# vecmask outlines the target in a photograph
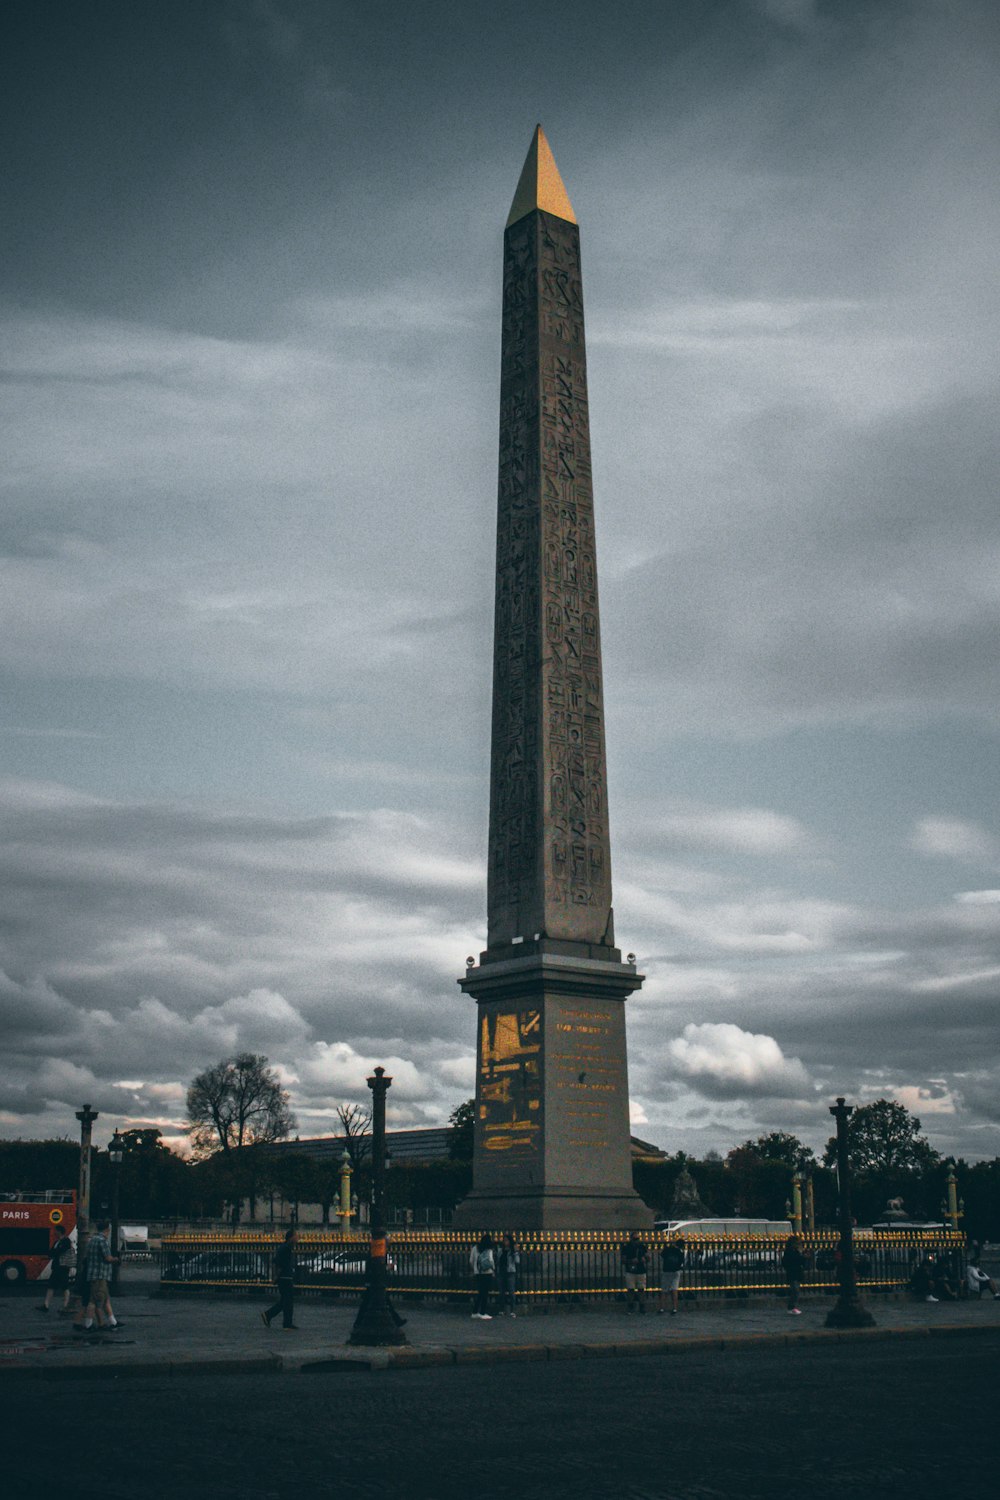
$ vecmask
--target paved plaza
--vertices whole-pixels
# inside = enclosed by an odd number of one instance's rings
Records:
[[[621,1303],[522,1312],[516,1319],[494,1317],[489,1323],[469,1317],[467,1305],[398,1304],[407,1319],[408,1346],[389,1350],[352,1349],[346,1345],[356,1313],[356,1302],[300,1296],[296,1306],[297,1330],[265,1329],[260,1322],[261,1297],[185,1294],[159,1297],[152,1271],[123,1288],[116,1305],[123,1326],[119,1332],[80,1337],[66,1319],[37,1312],[34,1296],[0,1298],[0,1385],[13,1380],[100,1374],[297,1372],[302,1369],[335,1369],[348,1361],[375,1369],[436,1364],[545,1361],[679,1353],[699,1347],[736,1347],[743,1342],[857,1339],[873,1343],[891,1336],[910,1341],[932,1336],[1000,1334],[1000,1302],[989,1299],[931,1305],[893,1298],[869,1299],[879,1327],[845,1335],[823,1327],[830,1299],[804,1300],[801,1317],[790,1316],[779,1297],[685,1305],[678,1316],[657,1315],[652,1297],[646,1315],[628,1314]]]

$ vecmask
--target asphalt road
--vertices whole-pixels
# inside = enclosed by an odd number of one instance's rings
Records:
[[[3,1487],[12,1500],[63,1489],[77,1500],[202,1500],[302,1500],[306,1497],[553,1500],[597,1500],[728,1500],[796,1493],[808,1497],[983,1497],[995,1497],[1000,1443],[992,1416],[1000,1336],[981,1335],[938,1340],[699,1352],[658,1360],[633,1358],[392,1372],[247,1376],[28,1383],[4,1387]]]

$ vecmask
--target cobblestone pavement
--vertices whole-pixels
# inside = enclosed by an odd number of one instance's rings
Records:
[[[292,1371],[305,1364],[349,1358],[371,1359],[370,1351],[349,1351],[346,1346],[356,1312],[356,1304],[305,1296],[297,1301],[295,1332],[260,1325],[261,1297],[151,1296],[154,1280],[123,1287],[116,1306],[123,1325],[119,1333],[79,1336],[65,1319],[36,1311],[34,1296],[0,1298],[0,1383],[17,1372],[45,1375],[74,1367],[122,1372],[168,1367],[178,1373],[200,1369],[281,1368]],[[823,1326],[830,1300],[804,1301],[802,1317],[789,1316],[778,1297],[683,1308],[678,1316],[658,1316],[651,1305],[645,1316],[628,1315],[619,1303],[530,1313],[484,1322],[469,1317],[467,1307],[399,1304],[408,1319],[406,1330],[411,1362],[419,1355],[451,1363],[462,1360],[566,1358],[689,1347],[691,1340],[715,1343],[744,1338],[837,1338]],[[939,1328],[1000,1331],[1000,1300],[927,1304],[873,1297],[868,1304],[878,1323],[878,1338],[891,1332],[910,1337]]]
[[[5,1493],[19,1500],[56,1486],[79,1500],[303,1500],[307,1496],[348,1500],[605,1500],[760,1500],[793,1494],[815,1500],[940,1500],[942,1494],[977,1500],[995,1496],[998,1451],[995,1425],[985,1419],[994,1391],[998,1336],[967,1332],[943,1338],[904,1338],[848,1343],[809,1340],[797,1345],[688,1350],[681,1358],[636,1358],[417,1369],[404,1374],[246,1375],[179,1380],[153,1375],[108,1383],[72,1376],[43,1386],[24,1380],[3,1387]]]

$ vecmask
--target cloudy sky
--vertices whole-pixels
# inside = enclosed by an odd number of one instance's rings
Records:
[[[825,1141],[830,1098],[893,1095],[915,1110],[938,1149],[982,1158],[1000,1151],[1000,683],[1000,525],[997,506],[997,9],[992,0],[549,0],[343,4],[336,0],[9,0],[0,97],[7,151],[0,251],[3,477],[0,523],[0,1134],[70,1134],[85,1099],[113,1126],[152,1121],[177,1138],[192,1074],[238,1047],[266,1052],[287,1080],[303,1134],[324,1133],[376,1061],[391,1071],[394,1123],[439,1123],[473,1088],[474,1011],[454,981],[483,945],[502,226],[536,120],[543,122],[582,226],[607,700],[616,929],[649,978],[628,1012],[635,1129],[669,1150],[723,1149],[768,1128]]]

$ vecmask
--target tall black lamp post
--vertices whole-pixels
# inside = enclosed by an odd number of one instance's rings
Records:
[[[826,1317],[826,1326],[842,1328],[875,1326],[875,1320],[862,1303],[858,1293],[854,1258],[853,1229],[850,1196],[850,1169],[848,1155],[847,1123],[854,1106],[848,1106],[843,1097],[838,1097],[836,1105],[829,1107],[836,1120],[839,1211],[839,1294],[836,1304]]]
[[[367,1083],[372,1092],[372,1174],[371,1237],[366,1280],[366,1290],[348,1342],[352,1345],[376,1346],[406,1344],[407,1340],[401,1328],[394,1322],[387,1303],[387,1255],[385,1197],[386,1150],[385,1145],[385,1107],[386,1093],[392,1082],[382,1067],[377,1067]]]
[[[74,1291],[74,1299],[81,1297],[83,1267],[90,1226],[90,1204],[92,1173],[92,1141],[93,1125],[99,1117],[99,1112],[93,1110],[87,1102],[76,1115],[81,1127],[80,1163],[77,1202],[77,1276]],[[81,1305],[85,1302],[85,1298],[81,1298]]]
[[[112,1172],[111,1243],[111,1254],[117,1258],[111,1273],[112,1285],[117,1285],[119,1279],[120,1263],[119,1241],[120,1237],[120,1170],[124,1153],[124,1144],[117,1127],[109,1144],[108,1153]]]

